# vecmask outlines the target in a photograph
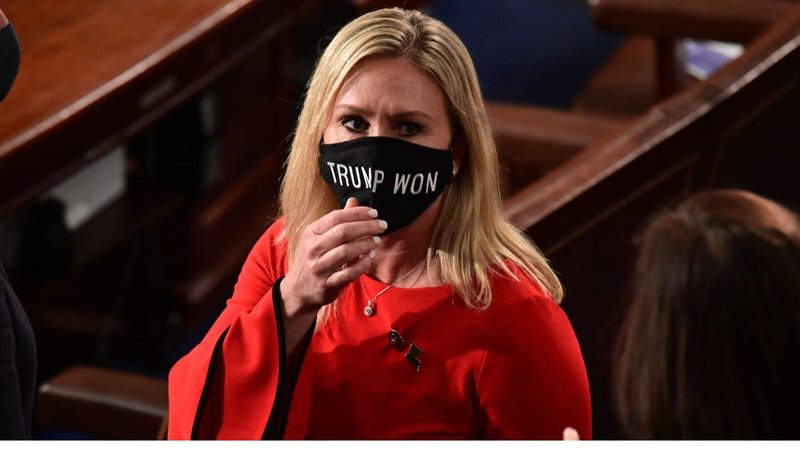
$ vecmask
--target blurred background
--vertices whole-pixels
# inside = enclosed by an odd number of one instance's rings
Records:
[[[568,288],[565,303],[584,351],[592,383],[596,438],[617,437],[608,390],[608,362],[624,291],[632,235],[643,216],[696,189],[712,185],[747,187],[797,208],[797,187],[792,181],[797,159],[797,50],[786,47],[796,33],[793,2],[781,0],[731,0],[728,8],[713,8],[720,0],[675,1],[485,0],[378,1],[297,0],[289,3],[258,0],[4,0],[0,6],[16,29],[23,50],[17,83],[0,107],[0,258],[32,323],[38,347],[38,384],[42,385],[35,418],[34,438],[156,437],[166,410],[165,381],[170,366],[200,340],[225,304],[251,246],[277,215],[277,190],[296,115],[317,56],[340,27],[363,12],[388,5],[419,8],[450,26],[463,40],[474,59],[503,160],[503,190],[509,216],[545,250]],[[123,414],[124,420],[112,420],[107,411]]]

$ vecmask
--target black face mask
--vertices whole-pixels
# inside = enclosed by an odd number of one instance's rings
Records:
[[[11,25],[9,24],[0,30],[0,102],[6,97],[17,74],[20,62],[20,46],[16,35]]]
[[[319,170],[324,180],[332,187],[342,208],[349,197],[355,197],[361,206],[369,206],[378,210],[380,217],[388,223],[386,235],[411,223],[425,211],[439,196],[452,178],[453,162],[451,151],[434,149],[399,139],[384,137],[365,137],[336,144],[320,144]]]

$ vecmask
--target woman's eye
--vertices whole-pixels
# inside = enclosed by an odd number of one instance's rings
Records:
[[[368,127],[367,123],[362,119],[358,117],[349,116],[342,119],[341,123],[344,127],[350,131],[356,132],[360,132],[365,131]]]
[[[416,135],[422,131],[422,126],[415,123],[407,122],[409,123],[404,123],[399,127],[398,132],[402,136],[412,136]]]

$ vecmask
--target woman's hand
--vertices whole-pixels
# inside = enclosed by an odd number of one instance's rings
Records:
[[[358,202],[353,198],[349,198],[344,209],[332,211],[311,224],[303,231],[297,252],[280,287],[286,317],[292,318],[298,315],[314,314],[323,306],[332,302],[343,288],[368,270],[380,241],[377,236],[387,228],[386,222],[377,219],[378,212],[372,208],[358,206]]]
[[[566,427],[563,431],[563,440],[580,440],[580,437],[578,431],[571,427]]]

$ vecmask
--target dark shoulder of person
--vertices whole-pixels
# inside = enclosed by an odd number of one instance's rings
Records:
[[[32,327],[18,299],[11,286],[4,268],[0,262],[0,439],[25,439],[31,437],[31,424],[35,391],[36,349]]]

